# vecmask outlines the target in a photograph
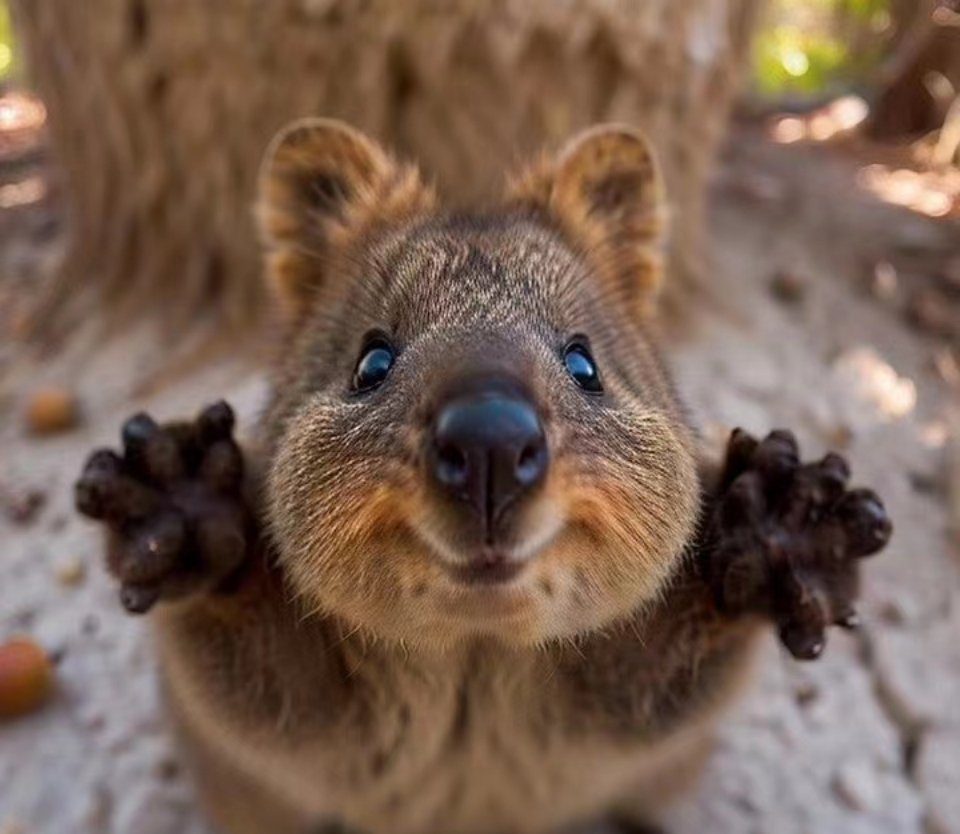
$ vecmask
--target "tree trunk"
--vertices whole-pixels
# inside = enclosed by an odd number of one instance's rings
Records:
[[[228,326],[248,326],[263,308],[258,256],[251,210],[259,160],[273,132],[292,118],[310,114],[342,117],[420,163],[448,195],[458,201],[484,200],[497,192],[504,168],[544,144],[553,145],[580,127],[602,120],[620,120],[643,126],[659,145],[674,202],[674,252],[679,288],[689,287],[701,253],[701,201],[712,156],[721,134],[759,0],[388,0],[13,0],[14,19],[38,90],[47,104],[54,150],[67,180],[72,239],[53,314],[92,285],[110,308],[147,306],[168,311],[175,321],[213,307]]]
[[[940,128],[955,96],[960,95],[960,14],[953,12],[940,0],[920,0],[916,8],[907,18],[910,22],[891,61],[882,74],[879,93],[871,109],[871,114],[866,126],[868,135],[879,140],[897,140],[924,135]],[[942,75],[952,87],[953,93],[939,96],[935,84],[936,75]]]

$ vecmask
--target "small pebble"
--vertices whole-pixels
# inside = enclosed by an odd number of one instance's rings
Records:
[[[86,570],[84,565],[80,559],[74,557],[65,560],[57,565],[55,569],[55,574],[57,579],[60,584],[66,587],[75,587],[82,583],[86,575]]]
[[[12,497],[6,504],[6,514],[11,521],[18,524],[28,524],[33,520],[46,501],[44,493],[37,491],[31,491]]]
[[[806,298],[809,287],[808,282],[798,274],[787,271],[782,271],[775,274],[771,280],[769,286],[774,297],[787,304],[796,304],[801,302]]]
[[[849,449],[853,442],[854,438],[854,434],[853,430],[849,425],[842,423],[838,423],[827,430],[824,434],[829,448],[834,450],[845,451]]]
[[[35,392],[28,405],[26,413],[26,422],[28,431],[35,436],[43,436],[66,431],[75,427],[79,421],[79,405],[73,393],[65,389],[57,388],[49,388]]]
[[[920,615],[915,604],[901,595],[883,600],[878,607],[878,614],[881,620],[888,625],[901,626],[916,622]]]
[[[53,665],[47,653],[36,643],[28,638],[15,638],[0,646],[0,717],[9,717],[23,714],[33,711],[43,703],[51,691],[53,683]]]
[[[813,683],[802,683],[794,690],[794,696],[797,703],[800,707],[807,707],[816,701],[820,696],[819,688]]]

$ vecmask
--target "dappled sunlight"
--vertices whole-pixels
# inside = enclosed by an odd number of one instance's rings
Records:
[[[949,164],[934,164],[933,154],[924,141],[903,149],[903,158],[900,165],[875,163],[864,166],[857,175],[859,185],[886,203],[903,207],[932,218],[960,215],[960,168]],[[845,96],[809,114],[783,114],[771,119],[767,129],[769,138],[778,144],[821,143],[850,136],[862,125],[869,115],[867,102],[857,96]]]
[[[917,389],[913,380],[900,374],[871,347],[860,346],[844,352],[835,362],[835,372],[840,379],[858,399],[871,405],[882,419],[889,421],[900,419],[912,413],[917,405]]]
[[[940,449],[944,448],[951,437],[951,429],[945,420],[934,420],[921,425],[920,430],[920,439],[924,446],[931,449]]]
[[[770,125],[769,134],[774,141],[783,144],[805,141],[824,142],[852,130],[862,124],[869,112],[867,102],[858,96],[852,95],[839,98],[814,112],[803,116],[786,115],[775,118]]]
[[[9,158],[18,156],[30,150],[37,145],[40,133],[46,123],[47,111],[42,101],[32,94],[22,91],[11,91],[0,96],[0,158]]]
[[[5,209],[28,205],[42,200],[47,195],[47,185],[43,178],[37,176],[33,176],[18,182],[0,186],[0,208]]]
[[[0,97],[0,131],[36,130],[43,126],[46,120],[46,109],[41,101],[36,97],[26,92],[19,91],[8,93]]]
[[[933,218],[940,218],[960,212],[960,170],[953,169],[945,172],[917,171],[904,168],[893,168],[879,164],[871,164],[862,169],[858,177],[859,184],[885,202],[904,207]]]

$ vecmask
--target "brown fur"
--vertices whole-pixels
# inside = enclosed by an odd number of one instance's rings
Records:
[[[569,237],[588,258],[596,278],[615,289],[634,313],[647,318],[654,312],[663,277],[663,254],[667,224],[663,180],[651,147],[643,136],[632,128],[603,126],[586,132],[570,143],[556,159],[543,157],[509,182],[508,191],[510,198],[520,204],[547,208]]]
[[[207,804],[229,834],[305,834],[307,826],[332,817],[376,834],[499,834],[541,831],[607,813],[651,814],[668,791],[661,769],[693,773],[703,758],[714,716],[740,681],[756,623],[722,619],[685,555],[694,534],[699,504],[695,441],[654,345],[647,320],[660,278],[663,197],[655,163],[642,137],[618,127],[589,133],[515,184],[502,210],[474,217],[434,213],[432,195],[418,177],[354,131],[327,121],[300,123],[277,140],[264,169],[261,215],[269,249],[268,271],[286,317],[263,438],[265,540],[259,564],[237,594],[167,605],[160,618],[164,665],[171,699],[196,759]],[[511,588],[464,588],[449,574],[471,542],[463,522],[433,499],[421,475],[423,438],[443,387],[476,370],[505,372],[522,381],[542,416],[553,461],[544,487],[511,521],[508,545],[528,555],[524,572]],[[365,333],[385,331],[400,348],[396,366],[382,388],[360,397],[347,388]],[[562,347],[572,334],[588,335],[607,392],[601,401],[584,396],[563,369]]]

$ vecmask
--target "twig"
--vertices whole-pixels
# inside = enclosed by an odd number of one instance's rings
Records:
[[[948,111],[933,153],[932,160],[934,167],[941,169],[948,167],[957,159],[960,152],[960,95],[957,95]]]

